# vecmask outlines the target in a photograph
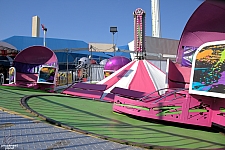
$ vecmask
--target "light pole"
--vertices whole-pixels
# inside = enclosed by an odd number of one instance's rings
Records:
[[[46,40],[45,42],[47,29],[42,23],[41,25],[44,32],[44,39],[43,37],[44,42],[43,40],[44,46],[46,46]]]
[[[92,82],[92,63],[91,65],[92,56],[93,46],[91,44],[90,48],[91,52],[91,56],[89,57],[90,63],[89,69],[90,75],[89,73],[90,80],[89,78],[91,84]]]
[[[117,31],[118,33],[117,28],[118,27],[110,27],[110,31],[113,35],[113,45],[114,55],[115,57],[115,50],[114,39],[114,35]]]
[[[69,74],[68,75],[69,65],[68,67],[69,60],[68,55],[69,57],[69,49],[66,49],[67,55],[67,87],[68,85],[68,76]]]

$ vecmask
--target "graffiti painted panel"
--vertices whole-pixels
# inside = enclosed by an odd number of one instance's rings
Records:
[[[202,95],[217,97],[225,98],[225,46],[225,41],[221,42],[213,42],[207,43],[200,47],[195,54],[194,57],[192,66],[191,81],[189,92],[193,94],[197,94]]]
[[[192,95],[189,100],[190,100],[188,104],[188,111],[187,118],[187,122],[192,122],[192,124],[199,125],[203,124],[201,125],[211,126],[211,116],[212,110],[211,110],[213,103],[213,99],[215,98],[208,97],[197,95]]]
[[[55,83],[56,68],[55,67],[45,66],[41,68],[39,72],[37,84],[38,83],[51,84],[55,84]]]
[[[188,46],[184,46],[183,51],[183,53],[181,65],[187,67],[191,67],[193,58],[193,56],[195,53],[197,49],[197,47]]]
[[[225,126],[225,101],[222,99],[217,99],[213,105],[213,109],[212,122],[213,122],[220,125]]]

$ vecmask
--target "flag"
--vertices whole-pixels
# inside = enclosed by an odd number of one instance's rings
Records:
[[[41,24],[43,31],[47,31],[47,28],[42,24]]]

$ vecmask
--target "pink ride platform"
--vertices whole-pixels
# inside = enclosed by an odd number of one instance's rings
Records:
[[[225,15],[225,1],[219,1],[205,0],[196,10],[190,18],[185,27],[178,46],[176,62],[167,61],[167,71],[164,73],[141,56],[127,64],[95,85],[98,86],[103,86],[106,88],[101,90],[90,88],[92,85],[85,84],[85,88],[80,88],[82,92],[77,91],[73,93],[74,89],[66,89],[63,93],[74,95],[82,96],[97,99],[105,100],[113,103],[113,111],[120,113],[160,120],[210,127],[213,123],[225,127],[225,27],[225,20],[223,19]],[[135,35],[142,36],[139,29],[144,33],[143,18],[145,13],[140,14],[142,10],[137,8],[135,18]],[[134,41],[135,45],[134,48],[138,55],[145,52],[143,48],[145,41],[140,41],[142,38],[134,36]],[[75,88],[79,88],[80,84]],[[86,94],[82,94],[85,90]],[[141,27],[136,29],[136,26]]]
[[[225,127],[225,101],[223,98],[213,97],[196,94],[190,94],[188,87],[190,87],[191,69],[180,65],[169,60],[168,61],[166,77],[158,70],[154,66],[150,65],[151,69],[150,69],[142,64],[150,64],[142,60],[139,60],[128,64],[110,76],[106,78],[98,84],[78,83],[69,87],[61,93],[94,99],[101,99],[110,102],[114,102],[113,107],[113,111],[120,113],[155,119],[182,123],[210,127],[214,123]],[[159,89],[154,82],[158,81],[164,78],[164,88],[162,85]],[[145,82],[153,84],[142,84],[140,78],[147,80],[151,73],[151,82]],[[146,88],[138,88],[141,90],[132,89],[132,87],[144,86]],[[144,72],[143,69],[146,69],[145,75],[138,75],[138,72]],[[133,76],[131,73],[127,74],[131,68],[133,71]],[[136,63],[137,70],[131,67]],[[107,94],[104,98],[105,91],[110,90],[110,93],[105,93]],[[116,82],[110,86],[106,83],[113,83],[111,82]],[[140,83],[136,82],[133,80],[140,81]],[[128,69],[128,65],[132,65]],[[133,86],[129,85],[133,84]]]
[[[77,83],[73,84],[66,89],[61,92],[64,94],[75,96],[78,96],[91,99],[99,99],[97,100],[101,99],[102,95],[103,95],[103,91],[106,89],[106,85],[102,85],[92,84],[85,83],[79,82],[81,83]]]
[[[215,98],[206,97],[202,96],[188,94],[188,90],[181,89],[179,90],[169,90],[163,95],[157,98],[153,97],[149,97],[145,99],[134,100],[130,98],[126,98],[122,96],[116,96],[114,100],[113,111],[120,113],[128,114],[143,117],[155,119],[162,120],[177,122],[182,123],[202,126],[206,126],[210,127],[212,124],[212,122],[216,123],[220,125],[225,126],[225,108],[221,106],[225,106],[225,101],[221,99],[217,99],[215,102]]]

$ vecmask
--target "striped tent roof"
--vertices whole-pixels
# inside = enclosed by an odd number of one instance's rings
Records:
[[[144,60],[134,60],[118,70],[111,75],[96,84],[106,84],[108,89],[104,92],[106,93],[110,93],[110,92],[114,87],[118,87],[133,90],[139,91],[147,93],[153,92],[159,89],[165,88],[165,82],[166,76],[164,72],[163,72],[148,61]]]

